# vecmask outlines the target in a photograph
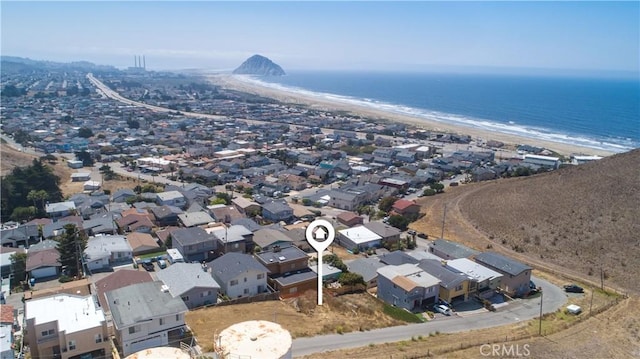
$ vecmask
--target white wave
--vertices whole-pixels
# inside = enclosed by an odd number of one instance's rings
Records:
[[[513,120],[506,123],[498,122],[486,119],[411,107],[404,105],[394,104],[368,98],[360,98],[321,92],[316,92],[297,87],[264,81],[247,75],[233,75],[238,79],[251,84],[289,93],[330,101],[370,108],[378,110],[420,118],[430,121],[479,129],[530,138],[614,152],[625,152],[640,147],[640,143],[631,139],[615,138],[598,138],[572,133],[559,133],[547,128],[532,126],[517,125]]]

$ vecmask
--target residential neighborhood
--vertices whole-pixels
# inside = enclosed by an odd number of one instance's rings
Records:
[[[42,215],[24,219],[3,212],[1,236],[3,251],[2,264],[3,292],[30,292],[19,324],[17,309],[11,322],[24,327],[22,342],[34,358],[104,358],[115,354],[123,357],[153,347],[189,345],[198,348],[185,317],[188,312],[261,301],[286,301],[316,290],[319,279],[331,294],[362,293],[386,305],[435,321],[444,316],[433,307],[443,303],[455,314],[469,307],[489,311],[516,298],[525,298],[538,290],[532,283],[533,267],[493,251],[480,251],[431,233],[416,233],[409,225],[423,215],[418,198],[438,195],[450,186],[557,169],[571,162],[541,148],[504,149],[502,143],[447,133],[429,132],[403,124],[378,121],[287,104],[223,89],[184,75],[111,69],[65,70],[53,67],[38,73],[2,73],[2,82],[25,90],[25,96],[2,97],[2,135],[24,150],[66,165],[75,172],[63,183],[82,182],[82,190],[56,201],[43,201]],[[316,253],[306,241],[304,230],[314,219],[326,219],[335,229],[336,239],[325,253]],[[37,297],[41,286],[59,287],[87,279],[82,291],[64,286],[45,297]],[[127,104],[108,97],[101,85],[146,106]],[[24,254],[23,279],[17,279],[14,253]],[[130,182],[130,187],[107,191],[103,186],[116,179]],[[318,254],[326,258],[322,268],[323,278],[318,278]]]

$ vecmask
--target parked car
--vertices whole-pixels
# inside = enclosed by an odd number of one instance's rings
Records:
[[[160,259],[159,261],[158,259],[158,265],[160,269],[165,269],[167,266],[167,264],[165,260],[164,259]]]
[[[417,235],[419,238],[428,239],[428,235],[424,233],[420,232]]]
[[[569,285],[565,285],[564,288],[565,292],[578,293],[583,293],[584,291],[585,290],[581,287],[575,284],[567,284]]]
[[[433,307],[434,311],[438,312],[445,315],[450,316],[451,314],[451,309],[446,306],[441,304],[438,304]]]
[[[154,271],[154,266],[151,260],[152,259],[145,259],[141,264],[143,268],[147,271]]]

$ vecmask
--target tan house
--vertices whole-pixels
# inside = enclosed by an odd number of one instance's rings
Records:
[[[151,253],[155,251],[158,251],[160,247],[157,242],[153,237],[153,236],[147,233],[133,232],[126,235],[126,239],[129,243],[132,249],[133,255],[138,255],[147,253]]]
[[[65,359],[69,358],[92,357],[111,358],[111,354],[107,326],[103,310],[97,307],[95,301],[92,296],[80,296],[65,294],[58,294],[50,297],[29,300],[25,304],[26,335],[25,340],[28,344],[33,358],[58,358]]]

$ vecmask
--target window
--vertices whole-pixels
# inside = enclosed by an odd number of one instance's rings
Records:
[[[462,284],[457,286],[456,285],[455,291],[459,291],[463,290],[463,286]]]
[[[77,349],[76,348],[76,341],[74,340],[70,340],[68,343],[68,349],[69,351]]]
[[[164,318],[159,318],[159,325],[161,325],[161,326],[165,324],[165,322]]]
[[[55,330],[54,329],[50,329],[46,331],[42,331],[42,333],[41,333],[43,337],[50,336],[55,334]]]
[[[176,321],[180,321],[180,314],[176,314]]]
[[[297,287],[294,287],[289,289],[289,293],[292,294],[297,292]]]
[[[244,280],[245,284],[247,282],[247,278],[245,276]]]
[[[249,294],[249,289],[247,288],[244,289],[244,294]]]
[[[238,249],[239,247],[239,243],[234,243],[233,247],[234,249]]]
[[[184,296],[180,298],[185,302],[188,302],[190,300],[189,296]]]
[[[95,343],[100,343],[102,342],[102,338],[101,334],[96,334],[95,337]]]
[[[236,280],[231,280],[230,282],[230,286],[234,286],[238,284],[238,281]]]
[[[260,280],[264,278],[264,273],[261,273],[257,275],[257,279]]]
[[[141,331],[141,327],[138,325],[130,327],[129,328],[128,330],[129,334],[133,334]]]

